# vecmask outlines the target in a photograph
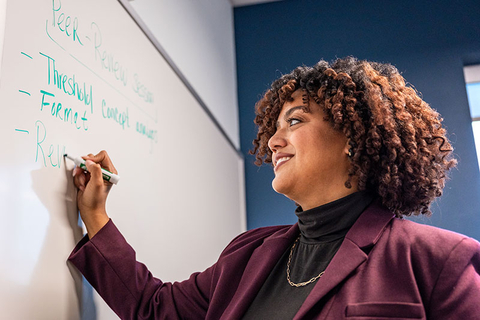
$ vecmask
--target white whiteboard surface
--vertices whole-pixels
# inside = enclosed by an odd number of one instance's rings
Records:
[[[129,2],[154,35],[182,73],[201,98],[205,102],[236,148],[240,147],[237,87],[233,11],[232,4],[227,0],[134,0]],[[172,26],[175,26],[175,32],[172,32]],[[208,74],[208,82],[204,79]],[[195,55],[191,53],[193,47]]]
[[[118,1],[114,0],[8,0],[7,4],[0,83],[0,149],[2,153],[0,160],[0,319],[117,319],[114,314],[80,277],[76,270],[66,263],[66,259],[83,232],[79,224],[71,175],[73,164],[63,160],[62,153],[83,155],[104,149],[108,151],[121,176],[120,183],[111,190],[106,210],[127,239],[137,251],[137,258],[146,264],[155,275],[165,281],[186,279],[192,272],[203,270],[214,262],[226,244],[236,235],[245,229],[243,160],[228,142],[192,95]]]

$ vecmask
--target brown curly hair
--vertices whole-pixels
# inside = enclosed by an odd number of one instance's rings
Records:
[[[405,80],[393,65],[359,60],[353,57],[335,60],[332,64],[322,60],[312,67],[300,67],[274,81],[270,88],[256,105],[256,115],[255,122],[259,128],[251,154],[256,154],[255,164],[272,163],[272,152],[268,147],[268,141],[275,134],[277,118],[285,102],[292,101],[292,93],[300,89],[304,92],[304,104],[312,99],[320,106],[334,129],[343,132],[347,138],[351,147],[351,166],[345,186],[349,189],[353,176],[358,180],[358,189],[373,192],[381,199],[383,205],[390,209],[398,217],[422,214],[431,215],[430,204],[437,197],[441,196],[448,170],[457,164],[452,155],[453,150],[446,136],[446,130],[441,126],[442,119],[439,114],[420,98],[415,89],[406,85]]]

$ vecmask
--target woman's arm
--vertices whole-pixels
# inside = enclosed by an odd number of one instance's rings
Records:
[[[188,280],[172,284],[163,282],[152,275],[146,266],[136,260],[135,251],[126,241],[111,220],[90,240],[86,237],[80,242],[69,257],[69,261],[73,263],[117,315],[122,319],[205,319],[209,301],[213,267],[201,273],[194,273]]]
[[[73,263],[117,315],[122,319],[204,319],[208,306],[208,298],[211,285],[211,268],[201,273],[194,273],[189,280],[174,284],[162,282],[151,274],[145,265],[137,261],[135,251],[126,241],[114,224],[109,218],[106,212],[106,200],[112,184],[102,179],[101,167],[111,172],[118,173],[108,155],[104,150],[96,155],[90,154],[85,157],[88,173],[77,167],[74,172],[74,183],[78,189],[77,198],[77,204],[89,235],[81,240],[69,257],[69,261]]]

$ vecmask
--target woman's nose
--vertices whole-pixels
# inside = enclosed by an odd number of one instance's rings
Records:
[[[273,152],[276,152],[278,149],[286,146],[286,140],[282,132],[282,130],[277,130],[273,136],[269,139],[268,144],[269,149]]]

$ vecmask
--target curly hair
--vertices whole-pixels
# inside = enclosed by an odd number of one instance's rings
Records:
[[[437,112],[421,99],[414,88],[407,86],[404,79],[393,65],[359,60],[353,57],[342,58],[330,63],[322,60],[312,67],[301,66],[274,81],[261,100],[257,102],[255,122],[258,127],[257,137],[253,142],[255,148],[249,152],[256,155],[255,164],[272,163],[272,152],[268,147],[268,141],[276,133],[276,122],[284,103],[294,99],[290,96],[297,90],[302,90],[305,104],[311,99],[321,107],[325,115],[325,120],[330,122],[333,128],[344,133],[350,144],[352,156],[349,157],[351,164],[345,186],[350,189],[353,176],[358,182],[358,189],[373,192],[381,199],[382,204],[388,208],[398,217],[421,214],[430,215],[430,204],[437,197],[441,196],[445,183],[447,171],[457,164],[452,155],[453,150],[446,136],[446,130],[441,124],[443,120]]]

